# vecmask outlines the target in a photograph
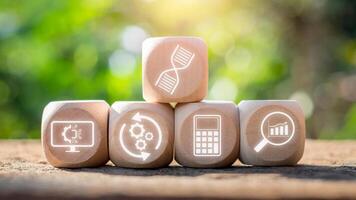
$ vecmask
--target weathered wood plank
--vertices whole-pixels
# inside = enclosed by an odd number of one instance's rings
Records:
[[[317,198],[340,199],[351,198],[356,199],[356,141],[307,141],[304,157],[298,166],[292,167],[259,167],[241,166],[238,161],[232,168],[218,169],[199,169],[183,168],[172,162],[171,167],[153,170],[138,170],[118,168],[109,163],[105,167],[95,168],[89,168],[70,170],[51,167],[46,161],[42,154],[40,141],[17,140],[13,141],[2,140],[0,144],[0,198],[37,198],[46,199],[50,197],[64,199],[101,197],[112,198],[119,197],[128,199],[146,197],[153,199],[166,198],[226,198],[267,198],[271,199],[280,198]]]

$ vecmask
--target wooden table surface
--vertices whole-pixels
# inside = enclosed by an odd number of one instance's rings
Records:
[[[144,170],[126,169],[115,167],[110,163],[100,168],[66,169],[58,169],[49,165],[44,158],[39,140],[1,140],[0,145],[0,199],[13,197],[27,199],[33,198],[46,199],[50,198],[65,199],[83,199],[99,197],[108,199],[120,197],[126,199],[146,198],[151,199],[178,199],[182,198],[197,199],[229,199],[233,198],[250,199],[295,199],[299,198],[316,199],[356,199],[356,141],[320,141],[308,140],[303,158],[297,166],[291,167],[255,167],[242,165],[237,161],[233,167],[221,169],[199,169],[183,168],[172,162],[171,167],[151,170]]]

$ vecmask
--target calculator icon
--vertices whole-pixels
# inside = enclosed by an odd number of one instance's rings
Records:
[[[193,152],[194,156],[203,156],[207,157],[212,156],[221,156],[221,115],[195,115],[193,118],[193,123],[194,128],[193,133]]]

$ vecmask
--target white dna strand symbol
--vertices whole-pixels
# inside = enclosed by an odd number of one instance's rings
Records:
[[[155,84],[155,86],[159,87],[160,88],[166,92],[172,95],[176,89],[179,84],[180,80],[178,73],[179,70],[183,70],[187,68],[188,68],[195,56],[195,54],[182,47],[179,45],[177,45],[174,50],[171,56],[170,60],[172,67],[171,69],[168,69],[162,72],[159,76]]]

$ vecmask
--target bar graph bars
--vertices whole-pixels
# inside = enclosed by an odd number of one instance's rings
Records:
[[[283,122],[285,123],[280,123],[273,125],[269,125],[269,122],[268,125],[268,136],[271,137],[288,137],[289,135],[289,127],[287,122]]]

